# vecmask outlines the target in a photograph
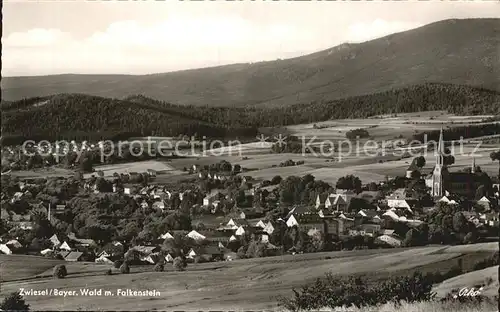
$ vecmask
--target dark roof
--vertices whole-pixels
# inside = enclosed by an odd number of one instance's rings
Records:
[[[206,246],[193,248],[193,249],[197,256],[198,255],[214,255],[221,254],[224,252],[216,245],[208,245]]]
[[[60,251],[58,254],[62,256],[64,258],[71,253],[68,251]]]
[[[367,210],[363,209],[362,211],[368,216],[366,217],[372,218],[378,215],[377,211],[371,210]],[[359,215],[359,212],[358,213]]]
[[[249,223],[246,219],[234,218],[229,218],[225,223],[224,221],[224,225],[232,219],[237,226],[248,226],[249,224]]]
[[[81,252],[73,251],[71,252],[64,257],[65,260],[77,260],[84,254]]]

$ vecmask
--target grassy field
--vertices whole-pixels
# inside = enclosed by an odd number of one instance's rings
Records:
[[[109,290],[115,293],[117,289],[158,290],[161,295],[157,297],[106,297],[102,296],[94,297],[81,296],[68,298],[49,296],[34,296],[26,298],[34,309],[72,310],[76,309],[93,310],[145,309],[149,310],[160,309],[191,310],[226,309],[275,309],[277,295],[290,295],[292,287],[298,287],[328,272],[339,275],[365,274],[374,278],[382,276],[405,274],[414,270],[429,267],[443,271],[447,270],[461,257],[474,253],[485,257],[498,248],[497,243],[489,243],[470,246],[437,246],[407,249],[380,249],[295,255],[200,264],[190,264],[186,272],[173,272],[169,267],[167,272],[152,272],[152,267],[132,267],[129,275],[116,274],[107,277],[103,274],[110,266],[93,264],[67,263],[69,275],[64,279],[56,280],[48,278],[33,279],[28,281],[9,281],[2,284],[2,296],[23,287],[30,289],[56,288],[62,290],[98,289]]]
[[[0,281],[5,281],[32,277],[43,272],[52,268],[58,264],[64,263],[64,261],[60,260],[47,259],[47,258],[35,256],[13,255],[5,255],[1,254],[0,257]]]
[[[152,160],[147,160],[149,161],[144,161],[104,165],[94,167],[95,171],[102,171],[105,177],[111,177],[115,172],[119,174],[131,172],[144,173],[149,169],[154,170],[161,173],[161,175],[165,174],[167,175],[178,174],[182,173],[180,171],[175,169],[167,163],[162,161]],[[89,178],[93,173],[89,174],[85,174],[84,178]]]

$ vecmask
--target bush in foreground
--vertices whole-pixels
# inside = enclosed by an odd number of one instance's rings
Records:
[[[371,285],[365,280],[358,277],[356,278],[342,279],[329,274],[325,278],[319,279],[314,283],[303,287],[300,291],[293,289],[294,297],[281,297],[278,299],[280,305],[291,311],[308,310],[315,310],[327,307],[333,309],[344,306],[351,307],[355,307],[374,306],[391,302],[398,303],[403,301],[411,303],[412,302],[431,300],[434,296],[432,292],[432,282],[428,281],[421,273],[417,272],[410,276],[396,277],[382,282]]]
[[[173,268],[177,271],[184,271],[187,264],[185,260],[180,257],[176,257],[173,262]]]
[[[4,311],[29,311],[29,304],[26,304],[25,301],[19,292],[14,292],[12,293],[6,297],[0,305],[0,309]]]
[[[157,272],[163,272],[164,270],[164,264],[162,263],[157,263],[154,267],[154,271]]]
[[[113,264],[114,268],[119,269],[123,263],[125,261],[120,260],[116,260]]]
[[[56,278],[64,278],[66,275],[67,277],[67,270],[65,266],[66,265],[59,264],[61,265],[56,265],[53,270],[53,277]]]
[[[123,274],[129,274],[130,272],[130,268],[127,262],[124,262],[120,267],[120,272]]]

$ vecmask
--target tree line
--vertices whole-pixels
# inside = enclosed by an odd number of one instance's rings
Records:
[[[445,110],[451,113],[466,115],[500,115],[500,92],[460,85],[428,83],[366,95],[328,101],[316,101],[282,107],[215,107],[183,106],[155,100],[139,95],[120,100],[80,94],[65,94],[48,97],[38,97],[12,102],[2,102],[2,122],[4,142],[18,142],[27,139],[59,139],[63,138],[84,140],[100,139],[127,135],[144,136],[152,135],[167,136],[202,134],[208,137],[255,137],[259,127],[271,127],[347,118],[364,118],[383,114],[406,113],[430,110]]]

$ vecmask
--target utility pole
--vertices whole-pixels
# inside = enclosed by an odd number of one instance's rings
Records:
[[[50,223],[51,219],[51,205],[49,202],[48,211],[48,220]]]

